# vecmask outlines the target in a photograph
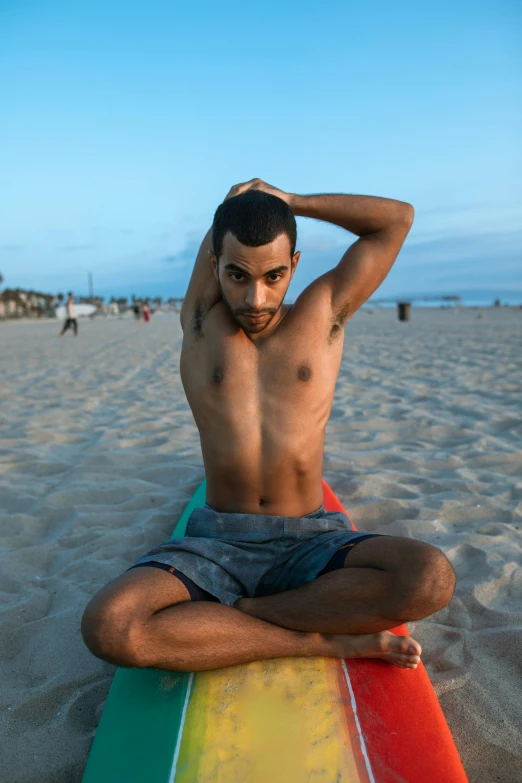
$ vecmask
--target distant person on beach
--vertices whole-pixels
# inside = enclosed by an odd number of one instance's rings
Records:
[[[144,321],[147,323],[150,321],[151,315],[150,310],[147,303],[144,303],[142,308]]]
[[[141,318],[141,310],[140,306],[138,302],[135,302],[132,309],[134,314],[136,324],[137,323],[139,323]]]
[[[66,306],[66,319],[62,330],[59,336],[62,337],[69,328],[73,328],[75,338],[78,334],[78,325],[76,316],[74,308],[74,299],[73,294],[71,291],[68,295]]]
[[[420,662],[421,646],[416,640],[389,631],[402,623],[421,620],[449,604],[456,580],[450,561],[438,547],[404,536],[353,530],[346,514],[324,510],[322,478],[325,430],[330,414],[342,355],[345,326],[387,276],[413,224],[412,204],[387,198],[337,194],[301,195],[286,193],[258,179],[234,186],[215,213],[213,226],[201,243],[181,313],[183,341],[180,363],[182,383],[199,431],[207,481],[205,504],[193,509],[184,535],[158,544],[97,594],[86,609],[82,623],[83,638],[94,655],[119,666],[193,672],[282,657],[379,658],[398,667],[415,670]],[[291,305],[282,303],[301,256],[296,249],[296,215],[323,221],[359,236],[330,270],[316,268],[316,278]]]

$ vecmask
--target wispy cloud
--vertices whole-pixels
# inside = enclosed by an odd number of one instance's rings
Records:
[[[425,208],[423,207],[416,209],[416,216],[422,218],[434,215],[444,215],[465,214],[474,213],[478,211],[499,209],[499,205],[497,201],[485,201],[483,202],[451,204],[440,204]]]
[[[480,234],[441,235],[437,238],[407,240],[400,254],[400,264],[460,264],[467,261],[478,261],[487,260],[493,263],[497,263],[517,256],[522,257],[522,229],[510,231],[486,231]]]
[[[161,260],[177,269],[192,268],[194,263],[202,240],[206,232],[193,232],[187,233],[185,241],[185,246],[178,252],[164,256]]]
[[[18,252],[26,247],[22,244],[13,243],[10,243],[6,244],[0,245],[0,252]]]
[[[182,251],[176,254],[167,255],[161,258],[160,262],[169,264],[178,269],[181,269],[188,265],[195,260],[197,249],[192,254],[188,248],[186,251]]]
[[[60,246],[57,249],[61,252],[81,252],[92,249],[97,246],[93,243],[79,243],[77,244],[68,244]]]

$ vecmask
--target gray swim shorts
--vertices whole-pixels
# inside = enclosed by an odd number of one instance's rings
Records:
[[[328,572],[343,567],[346,555],[356,544],[375,535],[352,530],[350,520],[342,512],[326,512],[324,507],[301,518],[238,513],[218,512],[207,504],[193,511],[188,521],[185,537],[168,539],[140,557],[132,568],[147,566],[159,567],[174,574],[186,585],[193,600],[203,599],[214,600],[232,606],[241,598],[275,594],[299,587]]]

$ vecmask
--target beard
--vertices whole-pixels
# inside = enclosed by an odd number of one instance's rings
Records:
[[[266,329],[280,310],[282,305],[282,301],[277,308],[265,308],[261,311],[257,312],[247,308],[233,308],[227,298],[220,283],[221,296],[226,307],[233,319],[243,331],[254,334],[258,333]],[[268,316],[262,323],[256,324],[250,323],[245,319],[244,321],[240,319],[240,315],[263,315]]]

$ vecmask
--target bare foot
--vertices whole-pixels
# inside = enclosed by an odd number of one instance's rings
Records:
[[[321,635],[329,651],[321,653],[330,657],[343,658],[380,658],[399,667],[415,669],[420,661],[422,649],[419,643],[407,636],[397,636],[387,630],[375,633],[363,634]]]

